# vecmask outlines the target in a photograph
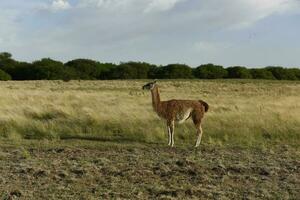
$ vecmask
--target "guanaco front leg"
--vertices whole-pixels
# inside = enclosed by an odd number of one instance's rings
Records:
[[[174,121],[172,121],[170,127],[170,132],[171,134],[170,133],[171,137],[171,147],[174,147]]]
[[[168,146],[172,145],[171,144],[171,134],[170,127],[171,126],[167,125],[168,139]]]
[[[168,145],[172,147],[174,146],[174,123],[176,122],[172,121],[167,121],[168,133],[169,137],[169,141]]]

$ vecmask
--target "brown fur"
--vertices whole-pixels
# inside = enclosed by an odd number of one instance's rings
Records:
[[[175,100],[175,99],[167,101],[161,101],[158,87],[155,82],[147,84],[142,89],[150,89],[152,96],[152,105],[155,112],[162,118],[166,120],[168,129],[169,137],[169,145],[173,146],[174,142],[174,123],[177,122],[181,123],[191,117],[196,127],[198,135],[198,139],[196,145],[197,147],[200,143],[202,135],[201,122],[205,112],[207,112],[209,108],[208,104],[202,100]]]
[[[205,108],[205,112],[208,112],[209,108],[209,106],[205,101],[201,100],[198,101],[202,104],[203,104],[203,105]]]

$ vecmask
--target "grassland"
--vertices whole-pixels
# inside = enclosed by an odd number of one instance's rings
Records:
[[[146,81],[67,81],[1,82],[0,115],[0,198],[6,199],[17,197],[24,199],[80,199],[135,198],[144,199],[149,198],[224,199],[228,198],[295,199],[299,197],[300,163],[300,82],[279,81],[221,80],[204,81],[192,80],[160,81],[161,98],[165,100],[174,98],[189,99],[203,99],[211,105],[203,123],[204,134],[201,147],[197,150],[192,148],[196,138],[195,130],[191,122],[175,127],[175,149],[166,148],[167,140],[164,122],[160,120],[152,110],[150,94],[140,89]]]

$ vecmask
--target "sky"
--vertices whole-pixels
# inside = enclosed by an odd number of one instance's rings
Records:
[[[10,52],[16,60],[32,61],[47,57],[65,62],[72,59],[81,58],[86,58],[115,63],[130,61],[143,61],[163,65],[173,63],[187,64],[194,67],[207,63],[219,64],[225,66],[239,66],[258,67],[273,66],[300,67],[300,0],[25,0],[0,0],[0,52]]]

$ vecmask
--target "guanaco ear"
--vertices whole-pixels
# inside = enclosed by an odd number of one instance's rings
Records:
[[[153,82],[155,85],[157,83],[157,79],[156,78]]]

